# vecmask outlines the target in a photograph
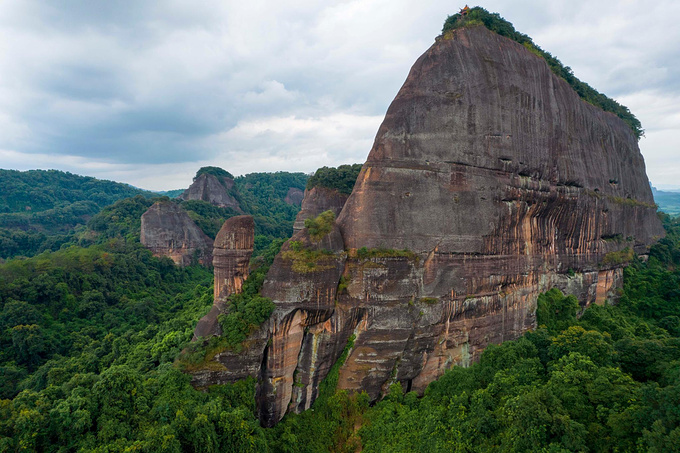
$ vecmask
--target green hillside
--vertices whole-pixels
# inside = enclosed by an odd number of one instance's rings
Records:
[[[0,170],[0,259],[18,255],[32,255],[41,251],[57,249],[69,240],[70,236],[77,227],[83,225],[103,208],[121,199],[138,195],[148,197],[155,194],[125,184],[72,174],[55,170],[32,170],[28,171]]]

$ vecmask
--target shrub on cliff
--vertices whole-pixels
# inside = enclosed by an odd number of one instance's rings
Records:
[[[338,190],[341,194],[350,194],[352,191],[362,166],[361,164],[355,164],[351,165],[341,165],[337,168],[327,167],[323,167],[318,169],[313,176],[309,178],[306,187],[309,190],[315,187],[321,187]]]
[[[331,232],[335,221],[335,215],[333,211],[329,210],[320,214],[314,219],[310,218],[306,219],[304,223],[312,240],[318,241]]]

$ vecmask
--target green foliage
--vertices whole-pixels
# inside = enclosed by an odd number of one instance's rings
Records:
[[[307,182],[306,188],[311,189],[315,187],[321,187],[338,190],[340,193],[349,195],[352,191],[362,166],[361,164],[354,164],[350,165],[341,165],[336,168],[330,167],[323,167],[318,169],[315,173]]]
[[[473,7],[466,16],[455,14],[447,18],[443,26],[442,35],[446,36],[448,32],[459,28],[482,25],[495,33],[513,40],[524,46],[533,53],[545,59],[552,71],[567,82],[581,98],[604,111],[613,113],[623,120],[631,129],[638,139],[645,135],[639,120],[631,113],[629,109],[616,101],[600,93],[584,82],[575,77],[571,68],[562,64],[558,59],[535,44],[530,37],[515,30],[514,26],[497,13],[491,13],[480,7]]]
[[[178,353],[188,345],[196,322],[212,305],[211,272],[200,267],[178,268],[169,260],[155,258],[138,244],[116,239],[87,248],[73,247],[23,260],[10,260],[0,266],[0,399],[0,429],[0,451],[222,451],[255,452],[268,450],[267,441],[254,414],[255,383],[252,379],[228,386],[217,386],[205,392],[196,391],[190,384],[190,378],[172,365]],[[271,260],[276,252],[274,245],[265,258]],[[255,276],[261,282],[265,274]]]
[[[292,234],[294,221],[300,207],[284,202],[290,188],[304,189],[308,176],[303,173],[275,172],[274,173],[253,173],[235,178],[235,185],[240,195],[240,204],[244,212],[254,216],[256,234],[264,238],[263,243],[268,243],[277,238],[289,238]]]
[[[578,301],[573,295],[564,296],[558,288],[554,288],[543,294],[539,295],[537,302],[536,316],[538,325],[546,327],[551,332],[559,332],[568,328],[576,323],[576,316],[580,308]]]
[[[0,170],[0,257],[6,258],[21,255],[32,255],[47,250],[56,250],[62,245],[70,241],[74,228],[84,224],[104,207],[120,199],[137,195],[149,197],[152,193],[124,184],[75,175],[55,170],[34,170],[22,172],[13,170]]]
[[[307,229],[310,237],[313,241],[319,241],[332,231],[335,220],[335,215],[333,211],[330,210],[323,212],[313,219],[311,218],[305,219],[304,225]]]
[[[629,263],[636,257],[634,252],[631,248],[627,247],[622,250],[610,252],[605,255],[602,260],[602,265],[609,266],[615,266]]]
[[[292,241],[290,249],[282,253],[282,258],[293,261],[291,267],[293,271],[301,274],[324,271],[334,267],[335,254],[331,251],[325,249],[315,250],[304,248],[300,242],[296,241]]]
[[[240,214],[231,208],[225,208],[216,206],[208,202],[199,200],[189,200],[187,201],[182,201],[180,205],[201,230],[210,238],[214,239],[224,223],[229,218]],[[258,228],[256,224],[256,232]]]
[[[234,179],[233,175],[227,171],[219,167],[211,166],[207,166],[205,167],[201,167],[197,172],[192,181],[196,181],[201,175],[206,174],[212,175],[216,177],[221,180],[221,178],[225,178]]]
[[[157,201],[169,201],[167,197],[147,198],[139,195],[134,197],[121,200],[103,209],[91,219],[87,224],[87,230],[82,231],[77,234],[80,245],[85,245],[89,243],[102,243],[111,239],[122,238],[129,242],[139,242],[139,238],[141,226],[141,217],[143,213]]]

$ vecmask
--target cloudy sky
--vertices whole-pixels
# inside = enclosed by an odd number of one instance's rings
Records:
[[[384,113],[417,57],[432,44],[446,17],[464,5],[441,0],[261,1],[47,1],[13,0],[0,2],[0,167],[13,169],[52,168],[124,182],[155,191],[187,187],[199,166],[218,165],[237,175],[257,171],[311,171],[323,165],[364,162]],[[494,0],[480,5],[497,12],[574,70],[578,77],[627,106],[639,117],[647,133],[640,143],[651,181],[659,187],[680,186],[680,26],[680,1],[660,0],[654,2],[573,0],[566,1]]]

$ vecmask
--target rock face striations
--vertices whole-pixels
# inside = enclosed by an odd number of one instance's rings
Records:
[[[238,212],[242,212],[240,205],[234,196],[234,180],[226,176],[217,176],[208,173],[204,173],[197,176],[191,186],[182,193],[178,198],[185,200],[198,200],[208,202],[219,207],[231,208]]]
[[[228,367],[213,378],[219,383],[243,377],[243,368],[259,381],[258,403],[262,424],[272,426],[288,411],[306,410],[317,396],[320,384],[353,335],[354,344],[340,370],[338,387],[352,391],[366,390],[372,399],[379,398],[392,382],[401,382],[405,389],[419,392],[451,366],[475,361],[485,346],[511,339],[534,327],[537,294],[555,286],[578,297],[584,305],[603,301],[620,282],[622,261],[634,251],[641,254],[663,231],[657,217],[641,154],[632,131],[622,120],[581,100],[565,81],[553,74],[544,60],[520,45],[481,26],[456,30],[438,41],[418,59],[388,111],[352,193],[331,228],[301,229],[283,248],[270,270],[261,293],[275,302],[276,310],[259,331],[242,369]],[[228,363],[225,352],[220,363]]]
[[[294,223],[294,232],[296,233],[304,228],[304,221],[309,218],[314,218],[324,211],[331,210],[337,216],[341,211],[349,195],[341,193],[338,189],[331,189],[324,187],[313,187],[310,189],[305,190],[301,206],[301,210],[298,213]]]
[[[254,242],[254,222],[253,217],[244,215],[230,218],[223,225],[218,233],[214,242],[213,256],[214,276],[214,302],[210,312],[199,321],[194,333],[194,339],[222,334],[216,318],[225,310],[227,298],[232,294],[240,293],[244,282],[248,278],[250,258],[253,252]]]
[[[192,260],[197,259],[202,265],[209,265],[212,261],[212,252],[213,242],[211,238],[204,234],[188,215],[176,204],[172,202],[156,202],[141,216],[141,227],[140,240],[143,245],[150,249],[155,256],[171,258],[177,264],[183,266],[191,264]]]

